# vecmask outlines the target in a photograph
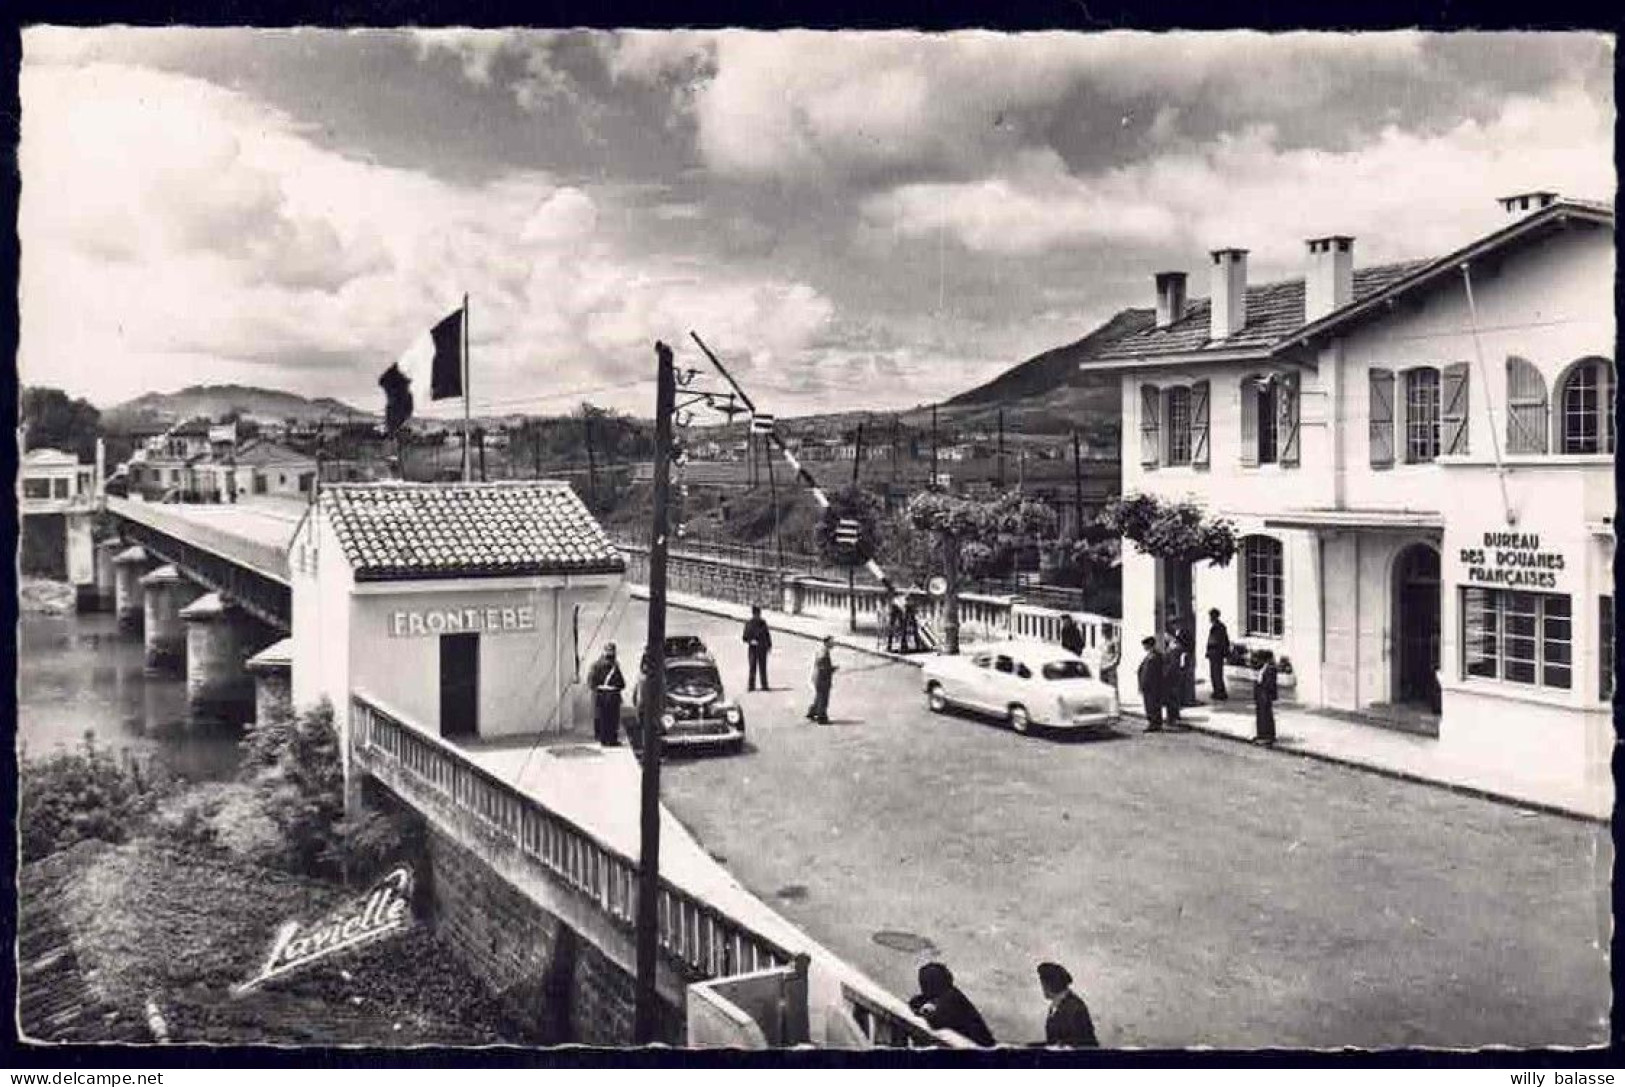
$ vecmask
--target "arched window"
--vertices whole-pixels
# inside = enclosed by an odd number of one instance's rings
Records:
[[[1280,638],[1284,632],[1284,571],[1283,548],[1280,541],[1267,536],[1246,536],[1242,542],[1244,590],[1243,611],[1246,635]]]
[[[1528,360],[1510,355],[1506,361],[1508,399],[1507,428],[1507,450],[1509,454],[1546,454],[1548,450],[1548,402],[1546,382],[1538,369]]]
[[[1558,396],[1559,416],[1558,452],[1565,454],[1614,453],[1615,410],[1614,405],[1614,366],[1606,359],[1594,357],[1582,360],[1571,367],[1562,382]]]

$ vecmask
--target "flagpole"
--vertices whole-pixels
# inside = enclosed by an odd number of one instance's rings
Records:
[[[466,484],[471,481],[470,419],[471,415],[469,379],[469,295],[464,293],[462,330],[463,334],[462,355],[462,387],[465,411],[464,418],[463,453],[463,480]]]

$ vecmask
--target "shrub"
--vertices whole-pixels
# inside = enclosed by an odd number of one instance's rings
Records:
[[[143,825],[154,807],[158,792],[152,782],[144,779],[136,762],[120,763],[109,751],[96,745],[93,734],[87,731],[80,750],[54,753],[40,760],[22,758],[19,775],[19,833],[23,861],[33,861],[87,839],[121,844]]]

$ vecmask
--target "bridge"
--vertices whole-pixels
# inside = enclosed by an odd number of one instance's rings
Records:
[[[197,707],[242,718],[286,711],[311,699],[294,695],[317,678],[336,709],[349,805],[409,808],[424,820],[436,925],[495,990],[547,991],[536,1013],[567,1020],[562,1037],[605,1046],[631,1041],[639,767],[628,751],[581,743],[581,657],[626,590],[594,548],[606,549],[617,572],[626,562],[562,484],[479,484],[330,487],[316,506],[249,500],[229,505],[156,504],[109,497],[105,511],[119,534],[98,547],[98,568],[109,567],[122,627],[143,632],[152,669],[184,670]],[[745,889],[668,814],[663,811],[658,980],[664,1040],[689,1045],[965,1046],[966,1039],[927,1027],[901,1000],[821,946]],[[477,643],[472,671],[488,685],[459,707],[447,662],[470,637]],[[437,700],[419,689],[438,672],[443,684]],[[532,562],[523,552],[531,539],[548,561]]]

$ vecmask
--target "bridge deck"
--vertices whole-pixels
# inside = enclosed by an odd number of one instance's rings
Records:
[[[289,581],[286,548],[307,508],[304,502],[265,498],[246,499],[231,505],[152,503],[110,497],[107,501],[108,512],[148,526],[184,542],[215,553],[254,572],[284,583]]]

